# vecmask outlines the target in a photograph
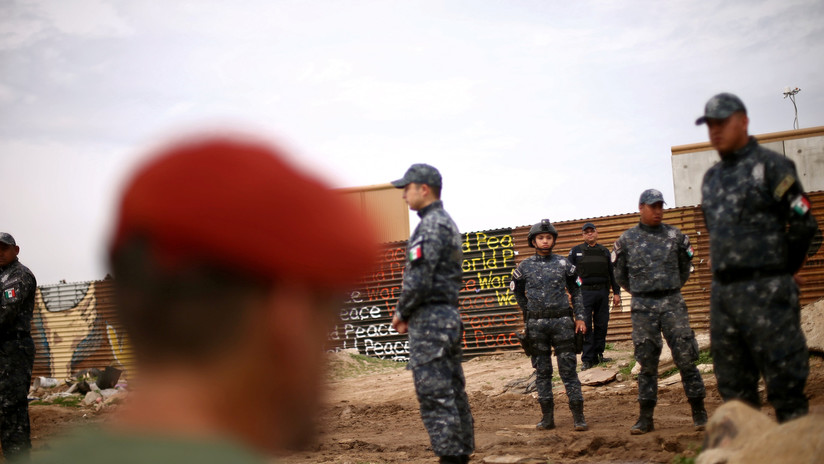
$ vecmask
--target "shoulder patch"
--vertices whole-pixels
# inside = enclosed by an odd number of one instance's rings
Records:
[[[518,269],[520,268],[514,268],[512,272],[512,279],[515,280],[520,280],[522,277],[522,272]]]
[[[580,276],[576,278],[575,282],[578,286],[578,287],[582,286],[582,280]]]
[[[807,214],[811,207],[810,201],[803,195],[800,195],[794,199],[790,205],[792,212],[799,216],[803,216]]]
[[[576,267],[575,265],[571,265],[570,270],[569,268],[568,275],[570,275],[571,276],[576,274]]]
[[[796,181],[795,177],[791,174],[787,174],[779,183],[774,190],[773,195],[776,200],[780,200],[789,189]]]

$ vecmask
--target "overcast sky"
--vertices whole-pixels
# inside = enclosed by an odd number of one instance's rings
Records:
[[[148,147],[199,128],[228,128],[257,134],[286,146],[298,162],[338,188],[378,184],[399,178],[410,164],[423,161],[439,167],[444,178],[444,204],[463,232],[527,225],[546,217],[558,221],[634,212],[640,191],[655,186],[674,204],[670,151],[671,146],[707,141],[706,128],[693,125],[707,99],[722,90],[737,93],[749,108],[751,134],[793,129],[793,107],[781,94],[786,85],[802,88],[797,97],[800,127],[824,126],[824,3],[820,0],[719,1],[298,1],[0,0],[0,155],[4,172],[0,184],[0,230],[12,233],[21,247],[20,257],[44,284],[101,279],[106,272],[103,258],[115,197],[128,173]]]

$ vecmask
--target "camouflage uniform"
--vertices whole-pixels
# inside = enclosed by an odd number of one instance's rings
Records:
[[[576,372],[576,357],[574,345],[575,325],[569,303],[568,291],[572,298],[575,319],[584,321],[584,311],[579,281],[574,266],[566,259],[556,254],[543,255],[536,254],[522,261],[513,271],[511,287],[518,303],[522,310],[527,332],[533,351],[531,358],[532,364],[536,371],[536,384],[539,403],[545,418],[537,427],[542,428],[554,428],[552,410],[554,406],[552,387],[553,368],[551,358],[551,348],[554,347],[560,376],[564,385],[573,414],[577,403],[581,414],[580,423],[585,425],[582,414],[583,400],[580,382]]]
[[[809,201],[804,194],[793,161],[762,147],[751,137],[745,147],[726,155],[705,174],[702,186],[702,207],[710,238],[711,263],[713,274],[711,297],[711,333],[712,351],[719,392],[724,400],[740,399],[758,407],[760,403],[757,387],[759,374],[764,376],[769,401],[775,409],[778,420],[782,422],[807,413],[808,403],[804,390],[809,369],[807,348],[801,328],[798,288],[792,276],[802,265],[817,225],[809,210]]]
[[[632,295],[631,309],[632,335],[636,360],[641,366],[638,382],[638,399],[640,403],[654,404],[657,400],[658,372],[659,359],[662,349],[662,332],[671,351],[676,365],[679,369],[686,396],[691,399],[705,398],[705,387],[700,373],[694,364],[698,357],[698,348],[694,333],[690,328],[687,307],[679,289],[689,278],[692,254],[689,238],[676,228],[663,223],[654,227],[640,223],[624,232],[614,244],[612,257],[614,265],[614,274],[618,283]]]
[[[462,280],[462,258],[460,234],[454,222],[444,209],[441,201],[437,200],[417,212],[421,221],[410,238],[407,249],[409,260],[404,271],[402,292],[396,309],[402,319],[409,322],[410,359],[408,367],[412,371],[423,422],[429,434],[433,450],[437,456],[469,456],[474,450],[474,425],[465,388],[465,380],[462,368],[462,355],[461,342],[463,326],[458,310],[458,294]]]
[[[14,457],[27,455],[31,447],[30,436],[30,427],[27,396],[31,381],[35,350],[30,330],[33,315],[36,287],[36,280],[31,271],[17,260],[0,269],[0,287],[2,291],[0,298],[0,437],[4,456],[8,460]]]

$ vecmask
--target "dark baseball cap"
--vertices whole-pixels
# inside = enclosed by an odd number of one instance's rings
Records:
[[[397,188],[402,188],[411,183],[425,184],[433,187],[442,188],[442,179],[438,170],[432,166],[421,163],[419,164],[413,164],[406,172],[402,178],[391,182],[392,185]]]
[[[746,113],[746,108],[743,103],[736,95],[729,93],[721,93],[714,96],[706,103],[704,115],[696,120],[695,125],[705,124],[707,119],[726,119],[734,113],[740,111]]]
[[[0,232],[0,242],[7,244],[7,245],[16,246],[16,242],[12,235],[8,233],[4,232]]]
[[[586,222],[582,227],[582,231],[584,231],[589,228],[595,229],[597,230],[596,226],[591,222]]]
[[[639,200],[639,204],[646,204],[650,205],[659,202],[664,202],[664,198],[662,193],[655,189],[646,189],[641,195]]]

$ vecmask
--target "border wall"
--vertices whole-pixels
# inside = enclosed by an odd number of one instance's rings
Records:
[[[37,351],[33,375],[66,378],[85,368],[102,368],[110,365],[129,372],[133,364],[132,352],[122,328],[114,315],[113,280],[38,286],[32,329]],[[459,306],[465,329],[463,341],[464,353],[468,357],[520,349],[515,333],[524,326],[520,310],[509,287],[511,271],[523,259],[533,253],[526,243],[529,226],[463,233],[463,282],[460,292]],[[327,350],[355,349],[363,355],[401,361],[408,359],[408,338],[391,329],[391,318],[400,293],[403,270],[406,260],[406,242],[395,242],[382,245],[377,269],[359,286],[350,292],[340,311],[339,320],[329,335]],[[691,325],[699,333],[709,329],[709,298],[711,277],[708,260],[709,239],[699,205],[665,210],[664,221],[680,228],[691,237],[695,251],[693,275],[682,290],[689,309]],[[619,235],[637,223],[639,217],[637,213],[553,223],[560,234],[554,251],[565,256],[573,246],[582,242],[581,226],[590,220],[598,226],[599,242],[609,248]],[[800,273],[805,282],[801,287],[801,304],[808,304],[824,297],[824,249],[817,249]],[[623,307],[611,314],[607,342],[631,340],[630,297],[623,293]],[[824,227],[824,190],[810,194],[820,229]]]

